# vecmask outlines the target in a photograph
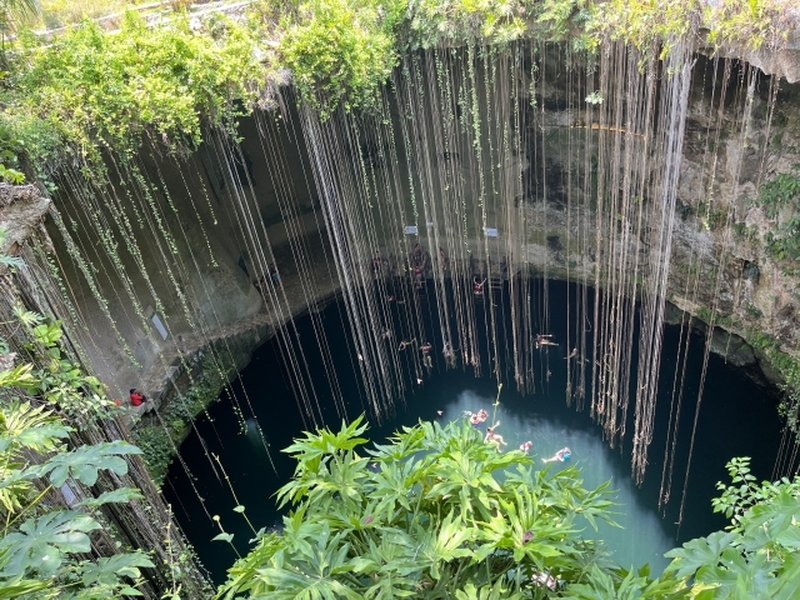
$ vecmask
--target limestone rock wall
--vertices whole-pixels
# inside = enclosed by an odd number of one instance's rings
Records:
[[[339,284],[328,252],[323,218],[299,139],[286,128],[278,128],[265,140],[257,120],[244,120],[238,158],[229,163],[220,162],[221,149],[210,145],[183,164],[146,156],[146,170],[161,186],[159,203],[174,203],[174,212],[166,211],[163,220],[175,235],[174,247],[166,246],[158,229],[132,232],[143,239],[143,267],[149,270],[149,282],[137,276],[138,263],[122,251],[121,264],[133,275],[131,289],[118,277],[118,267],[105,259],[95,231],[69,207],[79,200],[59,191],[57,203],[76,246],[89,255],[89,263],[59,261],[81,319],[73,324],[82,346],[114,397],[125,397],[128,387],[138,386],[157,399],[169,394],[178,373],[186,370],[203,348],[230,339],[223,356],[226,367],[244,364],[250,352],[269,336],[275,325],[334,295]],[[713,91],[708,82],[723,67],[699,57],[687,122],[671,259],[668,300],[681,309],[702,317],[716,311],[715,323],[747,339],[751,332],[768,332],[787,353],[796,355],[800,339],[798,273],[790,259],[779,260],[768,252],[764,240],[768,233],[793,216],[789,211],[773,219],[756,200],[759,186],[781,174],[793,174],[800,145],[800,106],[798,85],[758,76],[752,105],[743,113],[736,70],[729,90]],[[591,250],[572,255],[567,237],[591,226],[593,215],[587,203],[566,208],[555,176],[542,192],[548,201],[515,197],[514,202],[525,202],[531,223],[542,224],[520,243],[518,251],[533,268],[552,277],[591,278],[599,260]],[[553,127],[547,138],[548,170],[567,171],[571,158],[562,133],[577,124],[578,115],[559,107],[558,80],[538,90],[546,107],[543,125]],[[14,233],[6,238],[20,243],[41,221],[49,201],[39,196],[35,207],[8,221]],[[283,283],[280,295],[267,298],[255,285],[267,261],[280,263]],[[300,279],[296,244],[310,240],[314,290],[308,290]],[[73,253],[60,230],[49,224],[58,257]],[[539,161],[519,156],[510,168],[528,170],[539,168]],[[628,239],[630,256],[643,252],[643,240]],[[131,224],[148,211],[126,207]],[[240,204],[246,202],[254,220],[244,224]],[[713,93],[725,93],[721,108],[709,99]],[[138,314],[130,296],[137,295],[142,314]],[[272,162],[276,154],[283,156],[279,171]],[[169,329],[166,340],[154,317]],[[92,274],[103,301],[88,282]],[[287,213],[286,197],[295,208]],[[249,240],[249,226],[257,230]]]

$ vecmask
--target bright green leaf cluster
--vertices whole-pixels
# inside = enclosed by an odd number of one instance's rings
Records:
[[[263,70],[257,57],[255,33],[244,27],[220,18],[215,21],[213,31],[203,34],[192,32],[187,19],[179,19],[168,25],[150,27],[134,12],[125,13],[119,33],[109,34],[89,20],[47,45],[30,42],[14,68],[12,109],[5,111],[5,126],[15,131],[18,144],[32,157],[57,162],[66,152],[95,165],[104,145],[124,154],[135,151],[145,137],[170,149],[190,148],[200,144],[202,124],[231,127],[238,115],[254,98],[255,82],[263,81]]]
[[[748,458],[734,458],[727,466],[731,480],[730,484],[717,483],[717,487],[723,494],[714,501],[714,509],[733,519],[727,531],[717,533],[685,543],[681,548],[670,551],[667,556],[675,559],[665,571],[665,577],[673,576],[677,579],[692,582],[695,591],[705,590],[702,597],[715,598],[789,599],[798,597],[800,590],[800,477],[758,484],[750,471]]]
[[[70,430],[51,412],[26,402],[4,401],[0,404],[0,517],[3,523],[0,545],[0,596],[7,598],[27,597],[48,598],[64,597],[68,588],[70,597],[88,599],[140,593],[130,586],[141,576],[140,567],[153,567],[152,562],[140,552],[124,553],[96,561],[76,559],[74,555],[91,553],[92,547],[90,534],[102,526],[90,513],[78,510],[81,506],[91,508],[107,502],[125,502],[139,495],[131,488],[121,488],[77,504],[73,510],[42,502],[46,493],[67,485],[74,495],[76,485],[92,486],[96,483],[99,469],[122,475],[128,470],[123,456],[138,451],[123,441],[71,450],[64,444]],[[0,373],[0,387],[5,392],[16,386],[30,384],[32,370],[29,365]],[[40,463],[29,463],[32,456],[40,457]],[[130,577],[130,581],[122,581],[121,576]]]
[[[387,80],[397,62],[391,19],[385,14],[383,6],[377,2],[357,2],[350,0],[308,0],[299,6],[299,18],[296,22],[284,21],[285,34],[281,44],[282,62],[293,72],[293,81],[303,96],[325,119],[341,102],[346,110],[368,107],[373,104],[381,87]]]
[[[591,562],[610,567],[599,546],[578,536],[585,521],[608,520],[612,503],[605,485],[593,491],[583,489],[576,468],[535,471],[531,459],[519,450],[500,454],[465,421],[446,425],[424,422],[394,435],[389,444],[363,450],[366,426],[359,419],[335,433],[325,429],[316,434],[308,433],[285,450],[298,460],[294,479],[278,491],[279,505],[292,504],[294,511],[284,519],[282,533],[261,534],[254,550],[230,569],[230,578],[219,594],[224,599],[246,591],[253,597],[290,598],[305,596],[322,598],[401,597],[432,598],[455,597],[472,588],[477,598],[493,590],[505,599],[579,578]]]
[[[388,444],[364,449],[366,425],[359,419],[335,432],[307,433],[285,450],[299,460],[294,478],[278,491],[279,504],[295,507],[284,520],[281,532],[259,532],[254,549],[235,564],[217,597],[226,600],[239,596],[281,598],[311,597],[324,598],[528,598],[565,597],[580,600],[630,599],[675,600],[682,598],[795,598],[800,586],[800,478],[757,484],[749,469],[749,459],[734,459],[728,466],[732,484],[717,484],[722,493],[713,506],[733,520],[728,530],[690,541],[666,555],[674,559],[662,575],[653,578],[647,565],[633,572],[609,562],[601,547],[581,540],[576,514],[582,514],[592,526],[597,519],[608,520],[612,506],[606,484],[593,491],[582,488],[576,468],[535,471],[527,454],[516,451],[500,454],[466,423],[422,423],[394,435]],[[214,539],[230,541],[229,534]]]
[[[785,13],[794,0],[726,0],[712,4],[678,0],[425,0],[411,2],[367,0],[316,0],[268,2],[264,0],[252,4],[249,21],[234,21],[215,15],[200,24],[179,18],[157,25],[148,25],[134,13],[126,14],[119,32],[107,33],[89,21],[44,44],[30,35],[22,36],[2,92],[4,109],[0,115],[0,157],[9,155],[5,177],[17,178],[16,162],[51,186],[58,166],[66,161],[85,165],[87,176],[97,176],[105,150],[125,156],[137,151],[145,140],[173,151],[191,149],[202,140],[203,125],[222,126],[233,132],[238,115],[250,109],[267,87],[268,74],[288,68],[304,101],[326,117],[339,107],[349,110],[373,108],[401,53],[411,49],[474,44],[479,46],[504,43],[525,37],[566,43],[576,52],[596,53],[601,45],[614,39],[637,47],[646,58],[663,58],[680,44],[704,33],[711,44],[737,44],[741,47],[776,46],[786,37]]]

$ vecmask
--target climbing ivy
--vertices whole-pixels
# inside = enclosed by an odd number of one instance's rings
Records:
[[[386,81],[397,62],[393,33],[397,3],[383,5],[376,1],[358,2],[350,0],[309,0],[300,4],[297,18],[283,20],[284,34],[281,47],[282,61],[293,73],[294,82],[303,97],[325,118],[341,103],[347,111],[372,105],[380,88]]]
[[[795,164],[791,172],[781,173],[760,185],[757,196],[753,204],[762,208],[767,217],[775,223],[775,227],[765,232],[763,238],[767,250],[774,259],[780,261],[787,259],[794,261],[800,259],[800,164]],[[795,269],[793,264],[790,265],[793,275]]]
[[[790,0],[726,0],[712,4],[677,0],[510,0],[497,3],[484,0],[422,0],[418,2],[363,0],[253,1],[248,19],[231,20],[217,15],[202,21],[177,16],[150,26],[136,12],[125,13],[118,32],[110,34],[89,20],[46,42],[34,35],[21,33],[1,92],[0,131],[11,131],[11,136],[0,135],[0,150],[27,157],[25,167],[41,181],[52,185],[52,173],[64,162],[84,164],[87,177],[98,176],[101,154],[108,148],[122,155],[135,152],[145,139],[173,151],[191,150],[200,143],[204,124],[225,126],[233,132],[238,117],[254,106],[270,75],[289,69],[302,98],[326,115],[340,105],[349,110],[370,108],[397,62],[398,55],[406,50],[464,43],[497,44],[525,37],[569,42],[575,51],[594,53],[605,40],[617,40],[637,46],[645,56],[665,57],[680,40],[702,29],[713,44],[777,45],[786,37],[782,11]]]
[[[31,36],[26,37],[8,83],[13,92],[8,98],[9,106],[2,114],[2,125],[14,131],[18,145],[26,150],[28,157],[43,161],[37,172],[45,171],[66,158],[77,159],[92,169],[99,165],[102,149],[111,148],[122,155],[135,152],[144,138],[173,152],[193,148],[200,143],[203,124],[220,125],[233,130],[237,118],[255,97],[255,82],[263,80],[263,69],[253,50],[257,45],[254,31],[218,16],[212,30],[202,35],[194,33],[185,17],[161,26],[149,27],[137,13],[129,12],[123,16],[120,31],[111,36],[92,21],[87,21],[45,46]]]

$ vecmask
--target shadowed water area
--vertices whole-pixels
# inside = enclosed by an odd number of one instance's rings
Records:
[[[716,481],[726,481],[725,462],[734,456],[753,456],[753,472],[760,478],[770,478],[781,426],[772,401],[764,390],[712,353],[697,427],[682,524],[677,526],[702,364],[702,336],[693,334],[687,367],[671,497],[662,511],[658,509],[667,425],[680,328],[669,325],[665,331],[658,410],[647,475],[642,486],[637,488],[630,477],[630,441],[612,450],[604,440],[602,430],[587,413],[566,404],[567,365],[570,345],[563,342],[568,327],[566,310],[568,285],[549,283],[550,331],[559,345],[537,349],[535,395],[520,395],[512,385],[504,385],[496,407],[497,383],[490,377],[475,378],[469,369],[446,369],[441,347],[430,353],[434,364],[419,384],[410,358],[405,366],[412,391],[396,409],[396,415],[380,423],[370,418],[369,438],[379,443],[397,429],[421,419],[447,422],[484,408],[507,444],[505,451],[531,440],[530,453],[539,468],[563,469],[562,462],[542,463],[565,445],[572,450],[571,462],[580,468],[585,487],[592,488],[610,479],[619,508],[614,518],[622,527],[603,526],[596,534],[587,523],[584,535],[605,541],[615,560],[625,568],[649,563],[656,574],[668,563],[663,553],[686,540],[723,528],[726,521],[710,511]],[[253,533],[233,507],[242,505],[255,528],[274,528],[280,521],[272,494],[293,474],[294,462],[281,452],[301,431],[313,428],[294,399],[282,354],[275,342],[260,347],[238,381],[230,386],[231,395],[248,395],[256,413],[243,415],[243,428],[226,394],[213,405],[181,447],[181,456],[193,479],[177,461],[173,463],[164,489],[181,524],[217,583],[222,581],[236,557],[231,546],[210,540],[221,531],[212,517],[219,514],[224,531],[234,534],[233,542],[240,554],[246,554]],[[355,373],[357,361],[338,305],[330,305],[322,315],[328,338],[335,347],[333,359],[348,414],[342,415],[321,382],[315,387],[326,426],[338,429],[343,417],[350,419],[368,411]],[[315,355],[314,332],[308,318],[297,321],[299,337],[312,373],[322,373],[322,357]],[[213,457],[217,454],[230,480],[230,487]]]

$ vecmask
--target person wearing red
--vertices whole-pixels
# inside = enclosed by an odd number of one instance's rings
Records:
[[[136,389],[134,388],[129,390],[130,396],[130,401],[132,406],[137,407],[141,405],[145,402],[146,398],[143,394]]]

